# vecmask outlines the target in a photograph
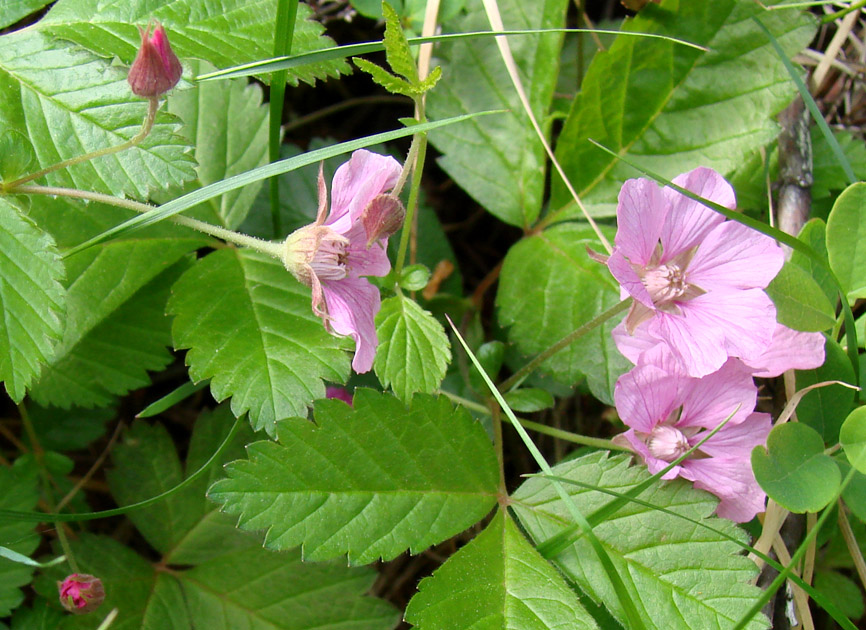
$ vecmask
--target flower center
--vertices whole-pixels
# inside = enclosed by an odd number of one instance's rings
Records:
[[[647,440],[647,446],[651,454],[658,459],[670,462],[678,458],[690,448],[687,438],[682,431],[672,426],[661,424],[653,429]]]
[[[686,279],[685,269],[676,263],[671,262],[648,270],[644,274],[642,281],[653,301],[657,305],[666,303],[682,297],[686,294],[689,285]]]
[[[347,274],[347,254],[346,250],[348,241],[343,237],[334,233],[327,235],[319,241],[318,246],[309,264],[320,281],[333,280],[339,280],[345,278]]]

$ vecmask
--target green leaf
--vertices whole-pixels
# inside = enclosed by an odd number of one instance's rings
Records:
[[[382,1],[382,11],[385,21],[385,34],[383,39],[386,55],[386,59],[392,71],[405,77],[413,87],[418,84],[419,80],[414,58],[407,42],[398,14],[387,2]]]
[[[90,152],[124,143],[140,131],[147,111],[148,104],[132,94],[127,83],[125,70],[85,50],[57,41],[32,28],[4,35],[0,53],[0,110],[0,126],[23,133],[29,137],[38,162],[43,167]],[[47,175],[44,179],[51,185],[69,187],[146,200],[152,191],[179,184],[195,176],[187,141],[177,134],[178,122],[174,116],[162,112],[157,114],[152,133],[136,147],[69,167]],[[92,12],[84,15],[90,20]]]
[[[811,277],[807,271],[794,262],[788,261],[765,290],[777,309],[777,320],[784,325],[795,330],[811,332],[819,332],[831,328],[835,323],[835,313],[833,307],[820,285]]]
[[[513,411],[525,413],[531,413],[552,407],[555,403],[553,396],[545,390],[536,388],[526,388],[512,391],[505,394],[504,398]]]
[[[390,386],[402,401],[408,402],[416,392],[431,393],[439,387],[445,375],[451,356],[449,341],[441,324],[428,312],[411,299],[402,294],[383,300],[381,308],[376,317],[376,330],[380,341],[374,365],[375,373],[384,387]]]
[[[93,409],[74,408],[64,409],[40,406],[34,403],[27,403],[27,412],[42,449],[58,451],[72,451],[86,448],[90,443],[104,435],[106,430],[106,423],[116,416],[116,409],[111,408]]]
[[[613,214],[620,185],[635,174],[632,168],[588,143],[590,138],[669,179],[700,164],[729,174],[754,150],[770,142],[779,132],[775,116],[797,93],[786,70],[761,28],[750,19],[757,14],[791,57],[808,44],[814,33],[814,20],[792,11],[767,12],[748,0],[666,0],[660,5],[646,5],[639,15],[623,24],[622,31],[668,35],[708,47],[705,52],[664,40],[619,35],[608,51],[595,55],[557,143],[556,155],[570,181],[592,214]],[[552,178],[551,208],[567,208],[558,218],[580,215],[561,179]],[[737,81],[726,79],[735,74]]]
[[[0,304],[2,319],[0,323],[0,377],[5,383],[5,390],[15,402],[20,402],[44,364],[54,358],[54,347],[61,334],[67,292],[61,283],[64,273],[62,261],[52,238],[38,229],[31,219],[21,215],[18,210],[4,199],[0,199]]]
[[[370,75],[374,82],[386,89],[389,93],[411,96],[416,93],[416,89],[408,82],[401,78],[393,75],[383,68],[362,58],[353,58],[352,60],[359,69]]]
[[[423,289],[428,283],[431,277],[430,271],[424,264],[415,264],[404,267],[401,272],[401,276],[399,280],[399,286],[406,291],[418,291]]]
[[[811,391],[803,397],[797,407],[797,416],[800,422],[811,427],[820,433],[827,444],[833,444],[838,441],[840,427],[853,406],[856,394],[854,390],[838,385],[826,385]],[[829,339],[825,342],[825,363],[820,367],[813,370],[796,371],[796,386],[798,390],[814,384],[835,380],[855,384],[854,372],[845,352],[836,342]]]
[[[267,161],[268,109],[262,105],[262,90],[258,85],[244,80],[199,83],[195,89],[180,91],[168,100],[168,110],[184,122],[180,132],[193,143],[198,177],[194,182],[190,182],[181,190],[173,190],[172,198],[201,187],[264,165]],[[260,181],[208,201],[184,214],[234,230],[242,223],[262,186]],[[213,65],[194,61],[190,64],[195,74],[213,70]]]
[[[850,303],[860,297],[866,296],[866,245],[866,214],[863,209],[866,205],[866,183],[858,183],[850,186],[838,197],[828,218],[826,232],[826,239],[829,261],[832,268],[846,292]]]
[[[124,64],[131,64],[140,45],[138,26],[144,27],[152,19],[157,20],[167,29],[173,51],[183,60],[194,58],[204,60],[219,68],[271,57],[274,26],[276,19],[276,0],[221,0],[215,4],[177,0],[155,3],[151,0],[127,0],[121,3],[106,3],[102,0],[60,0],[38,25],[39,29],[53,36],[73,41],[103,57],[118,56]],[[310,18],[312,9],[300,3],[294,29],[292,52],[298,54],[332,46],[334,42],[322,35],[325,27]],[[288,78],[290,85],[297,85],[299,80],[312,84],[318,79],[337,76],[349,70],[344,62],[328,61],[288,70]]]
[[[343,384],[349,376],[349,362],[344,341],[327,333],[320,320],[311,311],[310,290],[297,282],[279,261],[251,251],[226,248],[212,253],[197,262],[174,286],[167,310],[176,316],[172,329],[176,348],[189,348],[186,358],[193,381],[211,378],[211,393],[219,401],[232,396],[231,407],[237,416],[249,411],[252,428],[267,430],[270,435],[276,435],[276,421],[292,416],[305,415],[309,402],[325,396],[324,380]]]
[[[842,498],[852,514],[863,522],[866,522],[866,475],[855,470],[853,476],[847,486],[843,489]],[[834,461],[840,469],[843,480],[852,469],[845,455],[841,453],[837,453],[834,457]]]
[[[816,573],[814,586],[839,608],[842,613],[851,619],[856,620],[861,618],[866,611],[863,601],[863,597],[860,587],[854,581],[838,572],[825,570]]]
[[[4,488],[0,495],[0,508],[27,511],[34,509],[39,499],[38,478],[34,470],[25,470],[21,467],[6,468],[0,466],[0,488]],[[19,588],[30,583],[34,568],[0,557],[0,618],[5,617],[24,601],[24,595]],[[32,524],[0,519],[0,544],[24,555],[31,555],[39,547],[40,537],[34,533]]]
[[[23,18],[41,9],[52,2],[52,0],[6,0],[0,7],[0,30],[14,24]]]
[[[849,184],[847,176],[833,153],[827,140],[814,126],[812,132],[812,151],[813,181],[811,189],[813,200],[829,198],[836,192],[844,190]],[[861,179],[866,179],[866,147],[860,138],[854,136],[850,130],[834,130],[833,134],[843,152],[848,159],[857,177]]]
[[[460,113],[503,108],[509,111],[493,120],[475,120],[463,126],[431,132],[430,141],[444,155],[437,162],[456,183],[496,217],[512,225],[527,227],[534,223],[541,209],[545,185],[545,155],[543,147],[531,126],[507,72],[494,38],[459,41],[437,51],[444,76],[426,100],[430,119],[442,119]],[[542,35],[526,35],[510,38],[509,42],[536,119],[541,122],[546,118],[556,83],[562,34],[553,33]],[[530,3],[520,0],[499,0],[498,4],[507,30],[562,27],[568,0],[538,0]],[[456,31],[490,31],[490,26],[480,1],[472,0],[467,9],[468,15],[449,24]]]
[[[532,547],[508,515],[500,510],[490,524],[470,542],[444,563],[432,576],[421,581],[418,592],[410,601],[405,616],[405,620],[421,630],[460,630],[468,628],[516,628],[530,630],[597,628],[596,624],[558,572]]]
[[[838,303],[839,297],[837,292],[828,267],[820,266],[817,261],[802,252],[793,250],[790,261],[805,269],[821,288],[834,308]],[[802,228],[797,238],[812,248],[828,265],[825,237],[826,224],[821,219],[811,219]]]
[[[56,630],[67,615],[65,615],[60,609],[50,607],[44,599],[36,602],[32,608],[19,608],[15,613],[12,619],[12,630]]]
[[[12,181],[35,170],[36,157],[29,139],[22,133],[13,129],[9,129],[0,136],[0,153],[5,157],[0,166],[0,179],[7,181]]]
[[[618,284],[612,279],[605,267],[589,258],[585,248],[598,246],[595,234],[588,226],[576,224],[562,224],[522,240],[509,250],[502,269],[497,297],[498,315],[501,324],[510,327],[508,335],[523,355],[538,354],[620,301]],[[612,404],[613,388],[618,377],[632,366],[615,347],[610,333],[619,318],[615,318],[593,330],[544,362],[541,369],[566,384],[576,384],[585,374],[592,393],[602,401]]]
[[[302,545],[305,559],[320,560],[347,554],[350,564],[366,564],[381,558],[390,559],[408,549],[415,554],[460,532],[480,520],[494,506],[499,484],[496,456],[485,430],[462,408],[454,408],[446,398],[416,395],[408,408],[394,397],[360,388],[354,394],[354,409],[335,399],[316,401],[314,424],[299,418],[279,423],[279,443],[264,441],[248,445],[248,459],[227,466],[228,479],[219,481],[209,490],[209,497],[223,505],[222,510],[237,516],[242,529],[267,529],[265,545],[279,550]]]
[[[717,533],[697,527],[674,516],[632,503],[592,528],[614,563],[649,630],[662,630],[731,627],[762,592],[751,583],[756,574],[755,565],[740,553],[740,547]],[[537,477],[527,481],[514,493],[512,507],[520,523],[537,544],[575,524],[549,480]],[[629,456],[597,452],[558,465],[552,470],[558,476],[624,493],[650,476],[644,466],[629,466]],[[602,605],[621,623],[625,623],[625,617],[608,578],[585,536],[552,560],[567,578],[598,604]],[[718,502],[712,495],[694,489],[682,479],[668,482],[656,482],[641,494],[641,499],[697,520],[745,542],[746,534],[729,521],[711,515]],[[565,488],[581,512],[588,515],[615,499],[601,492],[566,484]],[[758,616],[747,625],[749,629],[767,627],[766,619]]]
[[[769,497],[790,511],[795,513],[816,512],[822,509],[835,497],[841,481],[841,475],[839,469],[830,456],[824,454],[824,441],[814,429],[801,423],[787,423],[773,428],[768,437],[766,447],[758,446],[753,450],[751,460],[756,479]]]
[[[866,474],[866,407],[859,407],[850,413],[843,424],[840,431],[840,442],[850,463],[860,472]]]

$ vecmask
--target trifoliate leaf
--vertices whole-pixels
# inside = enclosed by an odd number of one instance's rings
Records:
[[[380,344],[377,351],[374,367],[377,376],[385,387],[390,386],[401,399],[408,402],[415,392],[431,393],[438,388],[445,375],[450,357],[450,344],[442,326],[433,316],[408,297],[397,295],[382,302],[381,309],[376,317],[376,326]]]
[[[485,529],[434,572],[433,576],[420,581],[418,592],[409,603],[404,619],[420,630],[462,630],[470,628],[518,628],[522,630],[595,629],[597,625],[559,573],[536,551],[506,513],[500,511]]]
[[[762,593],[752,582],[757,573],[756,565],[741,554],[741,548],[721,535],[674,516],[632,502],[612,516],[594,526],[593,530],[615,565],[648,630],[693,630],[697,628],[730,628]],[[514,493],[512,507],[520,523],[537,544],[576,524],[548,479],[534,478],[527,481]],[[605,607],[620,623],[626,624],[625,615],[605,570],[585,537],[581,537],[564,551],[551,559],[564,575],[594,601]],[[731,522],[711,515],[718,502],[711,494],[693,489],[687,481],[675,480],[668,482],[655,482],[640,495],[640,499],[702,522],[736,539],[746,542],[746,534]],[[644,466],[630,466],[630,457],[597,452],[557,465],[553,470],[555,475],[623,493],[650,476]],[[564,483],[565,489],[582,513],[591,518],[592,513],[615,499],[599,491]],[[750,629],[767,628],[767,620],[759,614],[746,627]]]
[[[264,429],[275,436],[277,420],[306,414],[308,404],[326,394],[324,381],[344,383],[350,373],[346,342],[325,332],[321,320],[311,312],[310,290],[297,282],[279,261],[251,251],[226,248],[200,259],[174,286],[167,310],[176,316],[172,330],[176,348],[189,348],[186,358],[193,381],[211,378],[211,393],[219,401],[231,396],[232,411],[239,416],[248,411],[253,429]]]
[[[347,554],[350,564],[366,564],[381,558],[389,560],[408,549],[415,554],[458,533],[480,520],[495,504],[499,481],[495,454],[486,432],[463,408],[454,408],[446,398],[416,395],[408,408],[392,396],[360,388],[354,392],[354,409],[337,400],[316,401],[315,424],[297,417],[278,424],[279,443],[264,441],[248,445],[248,459],[227,466],[228,479],[219,481],[209,490],[209,497],[223,505],[221,509],[238,517],[240,528],[267,530],[265,545],[278,550],[302,546],[305,559],[320,560]]]
[[[0,377],[5,383],[5,390],[14,401],[20,402],[44,364],[55,356],[55,345],[59,340],[63,325],[63,314],[66,307],[66,292],[61,282],[64,275],[63,263],[52,238],[5,200],[0,198],[0,308],[2,312],[0,323]]]

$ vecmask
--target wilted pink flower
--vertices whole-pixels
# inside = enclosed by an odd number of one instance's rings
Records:
[[[616,439],[625,442],[647,465],[654,475],[682,455],[730,416],[730,420],[691,455],[664,475],[664,480],[679,477],[692,481],[697,488],[709,491],[721,499],[717,511],[718,515],[739,522],[748,521],[764,509],[765,494],[756,481],[750,465],[750,453],[755,446],[764,444],[771,428],[770,415],[762,413],[753,413],[757,392],[747,368],[737,361],[731,359],[718,371],[700,379],[673,375],[654,365],[640,365],[620,378],[615,387],[615,401],[619,415],[630,429]]]
[[[141,38],[140,48],[128,74],[128,81],[134,94],[148,98],[157,97],[167,92],[177,84],[182,74],[182,65],[172,50],[165,31],[161,24],[157,23],[150,34],[151,24],[146,30],[139,27]]]
[[[346,388],[335,386],[326,386],[326,398],[341,400],[351,406],[353,405],[353,395]]]
[[[792,369],[812,369],[822,366],[825,358],[825,336],[821,333],[796,331],[777,323],[769,346],[758,355],[739,358],[755,377],[772,378]],[[686,375],[683,365],[674,356],[666,343],[649,335],[642,327],[638,327],[630,336],[623,323],[612,330],[614,340],[620,352],[634,364],[652,364],[674,374]]]
[[[104,600],[105,594],[101,580],[94,576],[86,574],[71,574],[61,582],[58,582],[60,604],[68,611],[77,614],[89,613],[99,607]]]
[[[380,291],[362,276],[385,276],[391,268],[386,251],[388,237],[396,228],[391,217],[382,215],[384,210],[400,214],[401,222],[404,211],[396,198],[383,203],[382,196],[396,184],[402,168],[395,159],[359,149],[353,153],[349,161],[338,168],[332,182],[332,199],[329,212],[326,186],[320,169],[319,177],[319,206],[316,222],[297,230],[286,239],[282,261],[299,281],[311,287],[313,312],[323,320],[326,329],[340,335],[352,335],[357,349],[351,366],[358,373],[368,372],[372,366],[378,341],[373,320],[380,307]],[[368,235],[365,225],[378,231]]]
[[[660,189],[652,180],[634,179],[626,182],[621,189],[617,211],[618,225],[614,249],[607,262],[611,272],[634,302],[624,322],[625,330],[632,335],[640,328],[649,336],[666,344],[685,372],[692,376],[702,376],[718,370],[729,356],[759,356],[771,343],[776,317],[775,307],[763,290],[779,271],[784,261],[783,250],[770,238],[724,217],[670,188]],[[734,191],[721,175],[708,168],[699,168],[675,178],[674,183],[728,208],[735,208]]]

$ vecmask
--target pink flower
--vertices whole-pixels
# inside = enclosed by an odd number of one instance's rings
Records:
[[[796,331],[776,323],[770,345],[757,355],[742,357],[740,359],[755,377],[772,378],[792,369],[814,369],[823,365],[825,357],[825,336],[821,333]],[[639,365],[652,364],[674,374],[687,375],[681,362],[676,359],[666,343],[649,335],[642,327],[638,327],[633,334],[629,335],[624,324],[620,324],[612,332],[614,340],[620,352],[633,363]]]
[[[352,335],[357,349],[351,366],[358,374],[371,370],[378,344],[374,321],[380,306],[379,290],[362,276],[385,276],[391,267],[386,251],[388,237],[399,227],[405,211],[397,198],[384,194],[395,186],[402,168],[395,159],[359,149],[353,153],[349,161],[338,168],[332,182],[332,199],[329,212],[326,186],[320,169],[319,178],[319,206],[316,222],[297,230],[286,239],[282,261],[298,280],[312,288],[312,310],[321,318],[327,330],[339,335]]]
[[[730,420],[691,455],[664,475],[664,480],[679,477],[692,481],[697,488],[709,491],[719,497],[718,515],[739,522],[748,521],[764,509],[765,494],[757,483],[751,470],[750,453],[755,446],[764,444],[771,428],[770,415],[762,413],[753,413],[757,395],[749,370],[736,360],[729,360],[720,370],[700,379],[671,374],[654,365],[640,365],[621,377],[616,384],[614,397],[619,415],[630,429],[616,439],[625,442],[647,465],[654,475],[682,455],[733,414]]]
[[[83,614],[94,610],[99,607],[104,600],[105,594],[101,580],[94,576],[86,574],[71,574],[61,582],[58,582],[59,596],[60,603],[66,610],[75,614]]]
[[[179,82],[182,74],[182,65],[172,50],[165,31],[161,24],[157,23],[150,35],[151,24],[145,31],[139,27],[141,38],[140,48],[128,74],[128,81],[134,94],[150,98],[158,97],[167,92]]]
[[[607,262],[610,271],[622,286],[624,296],[631,295],[635,300],[624,322],[626,332],[633,335],[639,328],[648,336],[664,343],[689,376],[703,376],[718,370],[729,356],[760,356],[770,344],[776,317],[775,307],[763,290],[779,271],[784,261],[783,251],[772,239],[733,221],[726,221],[723,216],[669,188],[661,189],[651,180],[636,179],[625,182],[620,192],[617,211],[618,225],[614,249]],[[735,208],[734,190],[719,174],[709,168],[699,168],[675,178],[674,183],[728,208]]]

